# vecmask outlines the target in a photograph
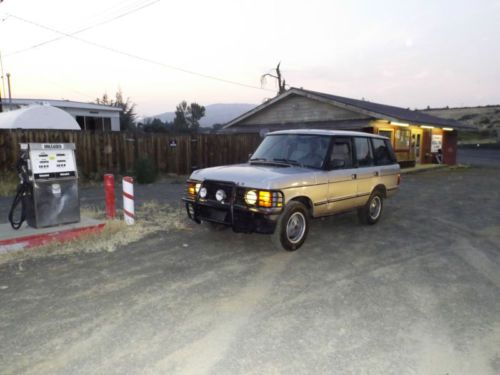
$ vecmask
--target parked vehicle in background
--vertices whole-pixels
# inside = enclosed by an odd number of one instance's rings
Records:
[[[252,232],[272,234],[273,242],[287,250],[296,250],[305,242],[308,233],[311,219],[357,209],[360,221],[367,224],[375,224],[381,217],[383,210],[383,201],[397,191],[400,181],[400,169],[389,140],[385,137],[359,132],[320,130],[291,130],[269,133],[246,164],[208,168],[194,171],[187,182],[187,193],[184,199],[188,216],[197,223],[206,222],[212,226],[223,225],[232,227],[235,232]]]

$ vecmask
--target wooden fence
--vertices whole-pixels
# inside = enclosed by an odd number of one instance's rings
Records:
[[[250,134],[217,134],[183,135],[178,136],[162,134],[131,134],[123,133],[56,131],[21,131],[0,131],[0,173],[13,170],[19,155],[19,143],[37,142],[42,143],[75,143],[77,160],[80,175],[86,178],[100,178],[103,173],[126,174],[133,174],[136,160],[146,157],[152,160],[159,172],[179,174],[189,174],[193,169],[228,164],[232,164],[247,161],[249,153],[253,152],[262,139],[258,135]]]

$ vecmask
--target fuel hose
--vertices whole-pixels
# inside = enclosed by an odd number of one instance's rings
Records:
[[[26,205],[25,201],[30,194],[31,196],[31,185],[24,181],[18,185],[16,195],[13,201],[9,214],[8,218],[11,225],[14,230],[18,230],[26,218]],[[18,220],[15,219],[15,215],[16,209],[19,205],[21,203],[21,213]]]

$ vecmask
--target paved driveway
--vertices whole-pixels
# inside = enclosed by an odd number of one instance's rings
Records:
[[[429,172],[404,177],[401,193],[387,202],[383,220],[374,227],[359,226],[354,213],[315,221],[306,244],[298,252],[275,251],[266,236],[234,234],[229,231],[213,232],[194,224],[182,231],[159,232],[114,252],[40,259],[0,266],[0,372],[6,374],[107,374],[160,373],[265,374],[269,373],[410,374],[500,374],[500,175],[497,170],[472,168]]]

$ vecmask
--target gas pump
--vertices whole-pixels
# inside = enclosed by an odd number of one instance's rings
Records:
[[[21,151],[19,160],[16,166],[20,181],[9,215],[9,220],[13,229],[19,229],[25,219],[32,228],[41,228],[76,222],[80,222],[80,209],[78,187],[78,177],[74,150],[75,146],[71,143],[52,144],[38,143],[20,144]],[[21,204],[21,213],[15,217],[19,204]]]

